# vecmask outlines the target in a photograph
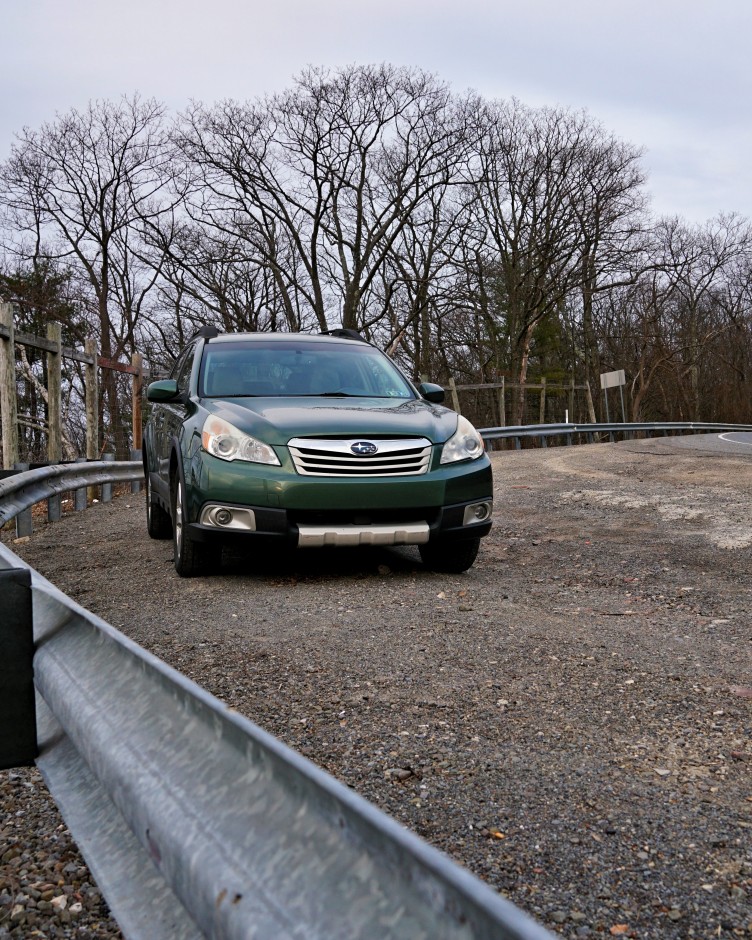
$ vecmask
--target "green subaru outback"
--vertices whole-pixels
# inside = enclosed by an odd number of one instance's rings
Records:
[[[459,573],[473,565],[481,539],[491,528],[492,474],[482,438],[468,420],[442,405],[444,394],[439,385],[413,385],[389,357],[351,331],[336,330],[320,335],[271,333],[223,334],[204,326],[181,353],[168,379],[151,383],[146,394],[152,406],[143,441],[148,533],[154,538],[173,538],[176,571],[189,577],[209,569],[219,556],[222,544],[233,541],[258,550],[271,543],[302,547],[417,545],[424,565],[436,570]]]

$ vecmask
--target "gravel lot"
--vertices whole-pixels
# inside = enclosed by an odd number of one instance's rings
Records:
[[[222,576],[181,581],[171,566],[171,545],[146,538],[141,497],[127,496],[45,527],[14,549],[71,596],[304,754],[481,877],[562,937],[614,936],[671,938],[752,936],[752,453],[724,456],[709,445],[693,451],[680,438],[496,454],[495,526],[471,572],[456,577],[426,572],[412,550],[302,553],[278,557],[226,559]],[[0,773],[0,936],[107,937],[118,934],[35,770]]]

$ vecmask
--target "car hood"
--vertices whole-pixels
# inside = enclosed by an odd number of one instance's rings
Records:
[[[392,400],[364,398],[343,398],[331,399],[316,397],[260,398],[203,399],[200,404],[208,411],[228,421],[240,430],[272,445],[285,445],[292,437],[381,437],[424,437],[436,444],[445,442],[457,429],[457,414],[449,409],[423,400]]]

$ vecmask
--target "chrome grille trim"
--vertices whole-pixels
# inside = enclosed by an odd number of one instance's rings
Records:
[[[294,438],[287,442],[296,471],[302,475],[368,478],[425,474],[429,469],[432,447],[431,442],[424,438],[408,439],[383,439],[361,437],[348,439],[316,439]],[[352,445],[364,441],[374,444],[378,449],[374,455],[355,455],[351,450]]]

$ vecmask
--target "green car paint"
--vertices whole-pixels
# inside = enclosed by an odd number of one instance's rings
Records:
[[[143,440],[149,534],[158,539],[173,536],[176,568],[181,575],[198,574],[208,567],[218,544],[231,541],[252,547],[272,542],[293,545],[416,544],[426,565],[438,570],[463,571],[472,565],[480,539],[490,531],[492,482],[490,461],[475,429],[463,418],[439,403],[444,394],[437,385],[414,386],[386,355],[362,340],[328,335],[288,334],[213,334],[197,336],[179,356],[170,379],[150,384],[147,396],[153,407]]]

